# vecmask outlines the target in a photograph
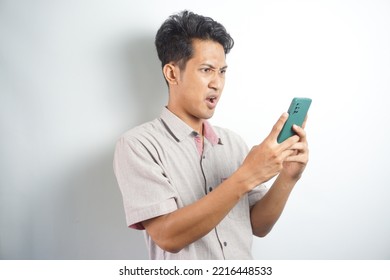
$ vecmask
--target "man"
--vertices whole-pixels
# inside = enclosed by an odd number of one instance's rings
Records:
[[[137,127],[125,133],[117,143],[114,160],[114,169],[123,197],[128,226],[132,228],[146,230],[146,238],[151,259],[251,259],[252,236],[266,236],[280,216],[290,193],[302,174],[308,161],[308,150],[304,128],[294,126],[296,134],[279,145],[276,139],[288,116],[285,112],[276,123],[267,138],[249,152],[241,138],[229,130],[211,126],[207,120],[212,117],[222,93],[227,67],[225,56],[233,46],[233,40],[222,25],[212,19],[186,11],[169,17],[158,30],[155,43],[162,66],[162,71],[169,89],[168,105],[163,110],[160,118]],[[262,184],[277,176],[269,191]]]

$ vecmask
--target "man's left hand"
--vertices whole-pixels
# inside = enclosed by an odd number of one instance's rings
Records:
[[[309,153],[307,140],[306,133],[304,129],[306,121],[305,121],[302,127],[295,125],[294,124],[293,129],[297,134],[300,138],[299,142],[296,143],[290,148],[295,151],[292,155],[286,158],[283,164],[283,168],[281,172],[285,176],[295,181],[299,180],[308,162],[308,158]]]

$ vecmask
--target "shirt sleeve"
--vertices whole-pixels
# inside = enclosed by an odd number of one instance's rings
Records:
[[[257,201],[258,201],[267,193],[268,189],[264,184],[261,184],[250,191],[248,195],[249,202],[249,206],[251,207],[255,205]]]
[[[113,167],[122,196],[126,217],[127,225],[132,228],[137,229],[144,229],[142,221],[173,212],[178,208],[176,203],[177,193],[169,182],[162,167],[158,163],[158,157],[155,150],[151,149],[136,139],[128,139],[123,136],[118,141],[115,149]]]

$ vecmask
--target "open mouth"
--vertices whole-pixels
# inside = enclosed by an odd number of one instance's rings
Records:
[[[212,110],[215,109],[215,108],[217,104],[218,98],[215,96],[209,96],[211,97],[207,97],[206,100],[206,101],[208,108]]]
[[[212,104],[214,104],[217,98],[215,97],[208,97],[206,100]]]

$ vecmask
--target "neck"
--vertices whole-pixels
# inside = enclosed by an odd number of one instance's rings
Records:
[[[203,135],[203,124],[204,120],[190,115],[180,110],[175,110],[175,108],[171,106],[168,105],[167,108],[169,110],[183,121],[188,125],[195,131],[199,133],[201,135]]]

